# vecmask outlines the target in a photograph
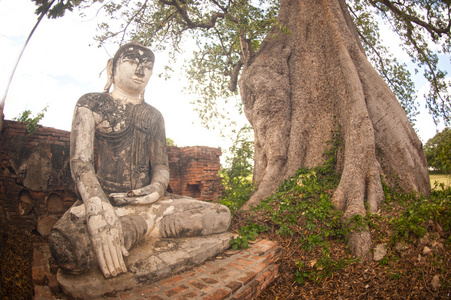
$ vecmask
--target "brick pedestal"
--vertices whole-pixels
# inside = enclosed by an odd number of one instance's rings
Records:
[[[223,299],[255,299],[264,288],[268,286],[277,275],[279,271],[275,262],[281,250],[274,241],[259,240],[248,249],[236,251],[229,250],[213,260],[198,266],[191,270],[149,285],[137,285],[134,289],[117,293],[105,298],[110,299],[199,299],[212,299],[216,300]],[[35,288],[35,294],[34,299],[64,299],[64,296],[56,296],[52,292],[58,293],[59,287],[55,281],[55,275],[51,275],[49,263],[49,250],[47,244],[36,244],[34,250],[32,275]]]

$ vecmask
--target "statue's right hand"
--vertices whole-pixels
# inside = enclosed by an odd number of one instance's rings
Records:
[[[126,195],[128,194],[124,193],[111,193],[109,196],[111,202],[116,206],[123,206],[131,203],[131,198]]]
[[[110,203],[105,202],[97,197],[93,197],[86,203],[87,213],[87,227],[95,253],[97,258],[98,264],[105,278],[114,277],[119,274],[127,272],[123,256],[128,256],[128,253],[124,245],[124,239],[120,221]]]
[[[119,193],[112,193],[109,195],[110,199],[110,201],[116,206],[133,205],[148,205],[153,203],[159,200],[160,196],[158,192],[153,192],[149,194],[145,194],[142,196],[127,196],[131,194]]]

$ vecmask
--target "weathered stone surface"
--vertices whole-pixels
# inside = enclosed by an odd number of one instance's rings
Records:
[[[440,287],[441,286],[440,281],[439,275],[438,274],[434,276],[431,282],[431,284],[434,290],[438,290]]]
[[[423,252],[422,250],[423,255],[427,255],[432,254],[433,250],[430,248],[426,246],[423,248]]]
[[[58,280],[64,292],[68,295],[75,298],[93,298],[102,296],[103,294],[133,288],[142,283],[147,283],[154,282],[177,272],[182,271],[201,263],[221,252],[227,249],[234,234],[228,233],[200,237],[182,238],[158,239],[153,239],[148,242],[140,244],[130,251],[130,255],[126,258],[126,262],[128,273],[106,280],[98,268],[84,275],[67,275],[60,271],[58,274]]]
[[[396,252],[401,253],[408,249],[409,247],[406,243],[402,242],[400,242],[395,245]]]
[[[58,220],[58,218],[54,216],[45,216],[47,217],[40,218],[38,221],[37,226],[37,230],[41,236],[45,237],[49,236],[51,230],[53,226]]]
[[[379,261],[383,259],[387,253],[387,250],[385,242],[384,244],[379,244],[375,247],[374,251],[373,256],[374,261]]]

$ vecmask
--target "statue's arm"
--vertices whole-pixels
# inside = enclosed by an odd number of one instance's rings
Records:
[[[94,147],[95,121],[93,113],[89,108],[81,106],[76,106],[72,125],[71,138],[70,161],[72,176],[86,208],[86,216],[87,226],[90,237],[97,259],[100,268],[106,278],[120,274],[127,271],[124,261],[123,255],[129,255],[124,246],[124,239],[121,224],[111,204],[102,189],[96,176],[94,168]]]

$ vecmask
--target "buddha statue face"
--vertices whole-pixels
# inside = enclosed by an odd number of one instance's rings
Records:
[[[119,89],[127,93],[127,94],[137,96],[142,94],[152,74],[154,59],[153,53],[148,49],[138,44],[126,44],[119,49],[112,62],[112,71],[113,81],[115,88]]]

